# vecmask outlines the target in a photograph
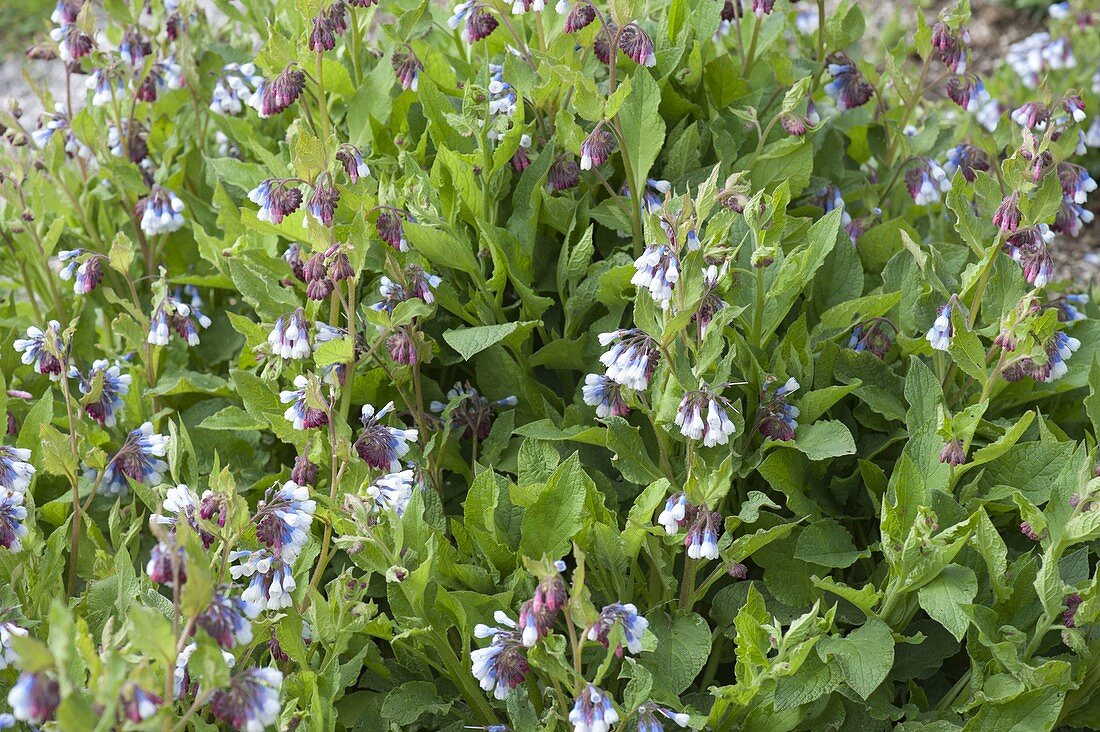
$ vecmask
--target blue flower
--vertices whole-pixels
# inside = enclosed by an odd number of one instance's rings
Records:
[[[638,732],[665,732],[664,722],[660,721],[662,717],[674,723],[680,727],[687,727],[690,721],[690,716],[682,712],[676,712],[652,702],[649,702],[640,706],[636,712],[638,716]]]
[[[594,685],[589,684],[581,692],[568,716],[569,722],[573,724],[573,732],[606,732],[620,719],[608,694]]]
[[[18,338],[13,341],[13,346],[15,350],[22,353],[21,360],[24,365],[33,365],[35,371],[40,374],[46,374],[53,380],[58,380],[63,372],[61,359],[67,349],[62,339],[59,322],[51,319],[45,331],[32,325],[26,329],[26,338]]]
[[[906,173],[905,178],[909,192],[916,204],[922,206],[927,206],[939,201],[942,194],[950,190],[951,182],[943,168],[936,161],[929,158],[920,158],[914,167],[910,168]]]
[[[60,703],[60,690],[58,682],[43,672],[31,673],[23,672],[8,694],[7,700],[16,719],[35,725],[40,725],[55,718],[56,711]]]
[[[658,523],[664,527],[666,534],[671,535],[675,534],[687,523],[688,513],[691,507],[687,500],[686,494],[678,491],[668,498],[664,508],[658,516]]]
[[[163,702],[160,696],[146,691],[134,682],[130,681],[125,683],[120,693],[119,703],[122,713],[129,721],[137,723],[145,720],[155,715]]]
[[[1086,318],[1085,314],[1081,312],[1078,306],[1082,307],[1089,302],[1089,295],[1084,293],[1077,294],[1067,294],[1053,301],[1052,305],[1059,309],[1059,320],[1063,322],[1072,322],[1084,319]]]
[[[130,433],[126,440],[105,468],[99,491],[109,496],[126,495],[129,490],[128,479],[148,485],[154,485],[160,482],[164,473],[169,468],[164,459],[170,437],[154,434],[151,422],[146,422]],[[94,478],[95,474],[92,470],[88,476]]]
[[[392,401],[376,412],[374,406],[367,404],[362,407],[361,419],[364,429],[354,444],[357,454],[369,465],[374,468],[395,471],[400,470],[400,461],[409,451],[409,442],[415,443],[418,438],[418,430],[392,427],[380,423],[381,418],[393,411],[394,406]]]
[[[718,541],[722,525],[721,514],[708,510],[704,507],[698,507],[694,514],[694,521],[686,533],[684,543],[687,548],[688,557],[694,559],[717,559],[719,555]]]
[[[153,513],[152,520],[159,524],[174,528],[182,518],[199,535],[205,548],[209,548],[215,540],[215,536],[208,532],[199,521],[200,515],[200,500],[196,493],[185,484],[180,484],[172,488],[169,488],[162,505],[164,511],[172,515],[165,515],[158,513]],[[202,506],[214,506],[213,498],[214,494],[210,491],[204,491]],[[213,515],[212,508],[209,515]]]
[[[528,662],[523,653],[523,645],[515,622],[502,612],[497,611],[494,616],[497,623],[504,627],[477,624],[474,629],[475,638],[492,638],[490,646],[471,651],[471,671],[483,690],[493,692],[496,699],[505,700],[514,688],[523,683],[529,670]]]
[[[798,407],[789,403],[788,396],[799,388],[798,382],[792,377],[769,395],[770,385],[776,380],[769,376],[761,389],[760,404],[757,419],[757,428],[765,437],[782,441],[789,441],[794,439],[798,424],[796,420],[800,413]]]
[[[948,351],[953,335],[953,326],[951,320],[953,305],[956,300],[954,294],[946,304],[938,308],[936,319],[926,335],[926,338],[934,350]]]
[[[125,99],[126,94],[121,75],[109,69],[103,68],[97,68],[85,81],[86,88],[93,91],[91,103],[95,107],[101,107],[111,104],[113,99]]]
[[[19,665],[19,656],[12,647],[12,639],[15,637],[24,637],[28,636],[28,630],[11,620],[5,619],[0,621],[0,670],[13,666]]]
[[[827,61],[827,71],[833,78],[825,87],[826,93],[836,101],[837,107],[841,112],[861,106],[869,100],[874,92],[873,88],[864,78],[854,63],[845,55],[841,53],[831,54]]]
[[[509,396],[496,401],[492,401],[483,396],[472,385],[456,382],[446,395],[448,402],[458,402],[451,412],[451,421],[454,426],[462,428],[464,437],[482,440],[488,437],[491,429],[493,412],[503,408],[516,406],[519,400],[514,396]],[[433,400],[429,405],[430,410],[436,413],[443,413],[449,404]]]
[[[216,113],[226,115],[236,115],[241,113],[244,105],[263,81],[263,77],[256,73],[255,64],[249,63],[241,65],[231,63],[223,66],[223,75],[216,83],[209,108]]]
[[[189,663],[194,653],[198,647],[197,643],[192,642],[187,645],[177,654],[174,672],[174,695],[177,699],[187,695],[197,694],[199,690],[197,683],[192,682],[189,671]],[[222,650],[222,656],[228,669],[234,668],[236,660],[232,653]]]
[[[170,330],[173,330],[191,346],[199,345],[200,341],[198,333],[199,327],[206,329],[211,325],[211,320],[202,311],[203,303],[195,288],[188,286],[182,291],[191,296],[191,304],[186,304],[180,299],[178,291],[176,296],[166,295],[158,302],[151,317],[150,331],[146,341],[153,345],[165,346],[169,343]]]
[[[618,623],[622,627],[628,651],[633,654],[638,654],[642,649],[642,639],[649,624],[647,619],[639,615],[636,606],[632,604],[613,603],[603,607],[596,622],[589,628],[587,636],[590,640],[599,642],[606,648],[609,643],[609,636],[614,626]],[[618,655],[622,656],[622,647],[620,646],[615,650]]]
[[[291,405],[284,411],[284,417],[292,423],[296,430],[313,429],[328,424],[328,414],[325,410],[311,404],[311,398],[314,402],[321,403],[320,393],[316,393],[317,386],[312,384],[308,377],[300,374],[293,379],[295,390],[285,390],[280,393],[280,402]],[[315,392],[311,397],[311,389]]]
[[[411,498],[413,486],[416,482],[414,470],[409,469],[387,474],[375,479],[366,489],[367,494],[373,499],[376,509],[382,512],[392,511],[399,517],[403,515]]]
[[[583,399],[586,404],[596,407],[596,413],[598,417],[603,418],[624,416],[630,411],[623,397],[623,386],[605,375],[593,374],[586,374],[585,385],[582,389]]]
[[[297,587],[290,564],[275,556],[265,549],[253,551],[243,550],[230,552],[229,561],[240,562],[229,567],[232,579],[244,577],[251,578],[248,586],[241,595],[242,600],[256,607],[261,611],[283,609],[292,605],[292,594]]]
[[[25,523],[27,512],[24,503],[26,493],[9,490],[0,494],[0,545],[12,552],[19,552],[22,548],[21,539],[28,534],[28,529]]]
[[[231,648],[235,646],[248,644],[253,638],[251,621],[259,612],[259,607],[229,594],[231,588],[224,586],[214,592],[210,605],[196,619],[196,624],[203,629],[223,648]]]
[[[634,263],[636,271],[630,282],[640,288],[648,289],[652,298],[664,308],[669,306],[675,286],[679,279],[679,259],[668,245],[650,245]]]
[[[150,194],[138,202],[136,213],[140,215],[140,224],[144,233],[150,236],[173,232],[181,228],[185,222],[182,212],[185,207],[183,202],[171,191],[161,186],[153,186]]]
[[[181,586],[186,580],[186,573],[184,564],[185,554],[183,547],[176,544],[174,536],[170,536],[167,542],[158,542],[150,552],[150,558],[146,566],[146,572],[152,582],[170,587],[174,586],[177,581]]]
[[[256,216],[258,220],[278,225],[289,215],[299,208],[303,200],[303,192],[292,185],[293,181],[277,179],[268,179],[263,181],[255,188],[250,191],[248,195],[249,200],[258,205],[260,209]]]
[[[599,334],[600,346],[611,348],[599,357],[601,362],[606,368],[606,375],[615,382],[637,391],[644,391],[656,366],[658,350],[652,338],[640,329],[622,329],[615,331]]]
[[[243,670],[232,677],[229,688],[216,691],[211,699],[210,710],[215,718],[237,729],[246,732],[260,732],[277,721],[281,709],[280,692],[284,675],[275,667],[254,667]]]
[[[310,321],[306,318],[302,307],[277,319],[267,339],[273,353],[285,359],[305,359],[311,354],[309,339]]]
[[[90,294],[101,282],[104,274],[102,263],[104,259],[102,255],[82,249],[60,251],[57,258],[57,267],[59,277],[64,280],[73,280],[73,290],[75,294],[82,295]]]
[[[673,422],[681,427],[681,434],[690,439],[703,442],[705,447],[728,444],[729,436],[735,433],[737,427],[727,415],[730,410],[737,411],[730,401],[714,392],[709,386],[703,385],[702,389],[686,392],[679,405]]]
[[[36,471],[35,467],[28,462],[31,457],[31,451],[27,449],[0,445],[0,489],[19,494],[24,494],[29,487],[32,478]]]
[[[278,557],[289,563],[293,563],[308,539],[308,533],[316,508],[316,502],[309,498],[309,489],[305,486],[300,486],[292,481],[288,481],[281,486],[273,486],[266,491],[264,500],[259,504],[254,520],[257,539],[268,547]]]
[[[86,395],[97,394],[98,398],[83,405],[85,413],[100,424],[109,427],[116,426],[116,412],[123,407],[123,396],[127,395],[133,378],[129,374],[122,374],[118,364],[109,365],[108,361],[101,359],[94,362],[86,378],[74,370],[69,374],[79,379],[78,386],[81,393]]]

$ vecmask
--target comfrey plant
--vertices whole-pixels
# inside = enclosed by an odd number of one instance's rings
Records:
[[[30,56],[57,69],[37,120],[13,106],[0,113],[0,237],[6,245],[0,494],[0,728],[191,730],[507,730],[1088,729],[1098,725],[1100,591],[1094,562],[1100,533],[1100,331],[1087,287],[1065,263],[1092,234],[1100,147],[1100,13],[1086,0],[1053,4],[1040,29],[1008,38],[1005,59],[988,58],[965,0],[866,39],[865,2],[476,0],[445,5],[396,0],[240,0],[95,3],[59,0]]]

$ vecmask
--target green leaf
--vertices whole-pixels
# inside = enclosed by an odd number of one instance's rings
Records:
[[[642,654],[638,662],[652,674],[654,690],[675,697],[687,689],[706,663],[711,649],[711,631],[705,620],[696,613],[669,618],[660,612],[648,615],[649,629],[657,638],[657,644],[653,651]]]
[[[514,333],[524,336],[530,333],[537,323],[533,321],[513,322],[498,325],[490,325],[444,331],[443,336],[444,341],[458,352],[465,360],[469,360],[478,353],[506,339]]]
[[[798,559],[825,567],[844,568],[849,566],[862,556],[869,556],[869,552],[857,549],[849,532],[843,525],[833,519],[826,519],[810,525],[800,535],[797,541],[794,556]]]
[[[639,428],[631,425],[623,417],[611,417],[606,420],[608,426],[607,435],[607,448],[612,451],[612,460],[625,479],[635,484],[648,484],[659,479],[662,475],[659,469],[654,463],[642,440]]]
[[[1054,687],[1048,687],[1027,691],[1016,696],[1001,704],[983,704],[976,714],[965,724],[964,732],[1044,732],[1052,729],[1058,720],[1065,697],[1065,691]]]
[[[854,440],[848,427],[841,422],[828,420],[818,422],[808,425],[799,425],[796,431],[794,442],[782,443],[803,453],[812,460],[823,460],[833,457],[855,454],[856,450]]]
[[[535,559],[545,556],[556,558],[565,554],[568,550],[569,540],[583,528],[582,516],[585,500],[592,482],[581,467],[579,457],[575,453],[551,474],[533,504],[529,506],[523,518],[520,550],[523,555]]]
[[[641,192],[651,168],[663,146],[665,137],[665,124],[659,112],[661,97],[660,88],[648,70],[640,67],[631,78],[630,94],[622,104],[618,117],[625,145],[631,160],[633,179],[630,184],[634,191]]]
[[[945,627],[958,641],[963,638],[969,625],[969,619],[964,608],[974,601],[978,587],[976,575],[970,568],[955,564],[950,564],[934,579],[918,590],[918,597],[921,607],[935,620]]]
[[[879,619],[870,619],[867,623],[851,632],[845,638],[833,637],[824,639],[817,646],[818,656],[826,663],[835,662],[845,682],[865,701],[886,678],[894,662],[894,639],[889,627]]]
[[[382,708],[382,716],[391,723],[404,727],[412,724],[425,714],[445,714],[450,710],[451,704],[445,701],[434,683],[426,681],[408,681],[390,691],[386,696]]]

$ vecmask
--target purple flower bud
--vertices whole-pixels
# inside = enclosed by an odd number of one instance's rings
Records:
[[[291,480],[299,485],[311,486],[315,486],[318,473],[318,466],[310,461],[307,455],[301,454],[296,457],[291,474]]]
[[[957,466],[962,464],[967,460],[962,441],[956,438],[948,441],[946,441],[939,455],[940,462],[953,466]]]
[[[307,210],[318,222],[327,227],[331,227],[333,224],[335,211],[340,198],[340,193],[333,183],[330,175],[322,174],[315,183],[307,205]]]
[[[424,69],[423,64],[410,47],[406,45],[394,51],[391,61],[396,77],[403,90],[417,91],[419,74]]]
[[[1066,628],[1071,628],[1075,627],[1075,617],[1079,607],[1083,600],[1079,594],[1073,593],[1064,599],[1065,609],[1063,616],[1063,623]]]
[[[1021,223],[1021,212],[1018,206],[1019,198],[1019,192],[1014,192],[1006,197],[998,207],[993,217],[993,224],[1005,232],[1015,232]]]
[[[481,6],[474,6],[467,17],[466,24],[463,34],[464,39],[468,44],[473,44],[489,36],[498,27],[499,23],[497,17]]]
[[[586,170],[597,168],[607,160],[614,146],[614,136],[600,124],[590,134],[581,144],[581,153],[580,170]]]
[[[23,672],[8,694],[7,701],[11,708],[13,716],[17,719],[37,726],[54,719],[61,700],[59,683],[44,672],[31,673]]]
[[[342,145],[336,153],[336,158],[342,165],[346,175],[352,184],[357,183],[359,179],[370,175],[370,171],[364,160],[362,153],[357,147],[350,145]]]
[[[398,251],[407,251],[408,247],[403,232],[403,223],[401,215],[394,209],[386,208],[381,210],[375,224],[378,233],[382,240]]]
[[[566,18],[564,26],[564,32],[571,34],[576,33],[589,25],[595,20],[596,16],[595,9],[587,2],[582,1],[573,6]]]
[[[874,92],[873,88],[864,78],[854,63],[844,53],[834,53],[827,58],[827,70],[832,79],[825,87],[826,93],[835,100],[839,111],[844,111],[859,107],[869,101]]]
[[[299,97],[304,89],[305,83],[305,73],[300,69],[289,67],[272,81],[262,81],[249,100],[249,105],[256,109],[262,118],[270,117],[283,111],[293,104]]]
[[[638,64],[648,67],[653,67],[656,63],[653,43],[647,33],[634,21],[624,26],[619,35],[619,47],[624,53]]]
[[[580,169],[576,161],[562,154],[554,161],[548,173],[546,186],[548,191],[557,192],[577,186],[580,181]]]

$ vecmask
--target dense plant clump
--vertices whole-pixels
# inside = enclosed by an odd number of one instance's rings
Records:
[[[67,83],[38,121],[2,112],[3,389],[7,427],[0,462],[0,725],[67,730],[567,730],[1038,730],[1100,727],[1100,591],[1095,550],[1100,534],[1100,326],[1086,292],[1056,278],[1051,252],[1089,225],[1100,134],[1100,14],[1089,0],[1052,5],[1045,29],[1011,46],[1005,61],[973,58],[967,0],[870,49],[860,5],[779,1],[465,0],[452,7],[408,0],[58,1],[34,58],[55,59]]]

